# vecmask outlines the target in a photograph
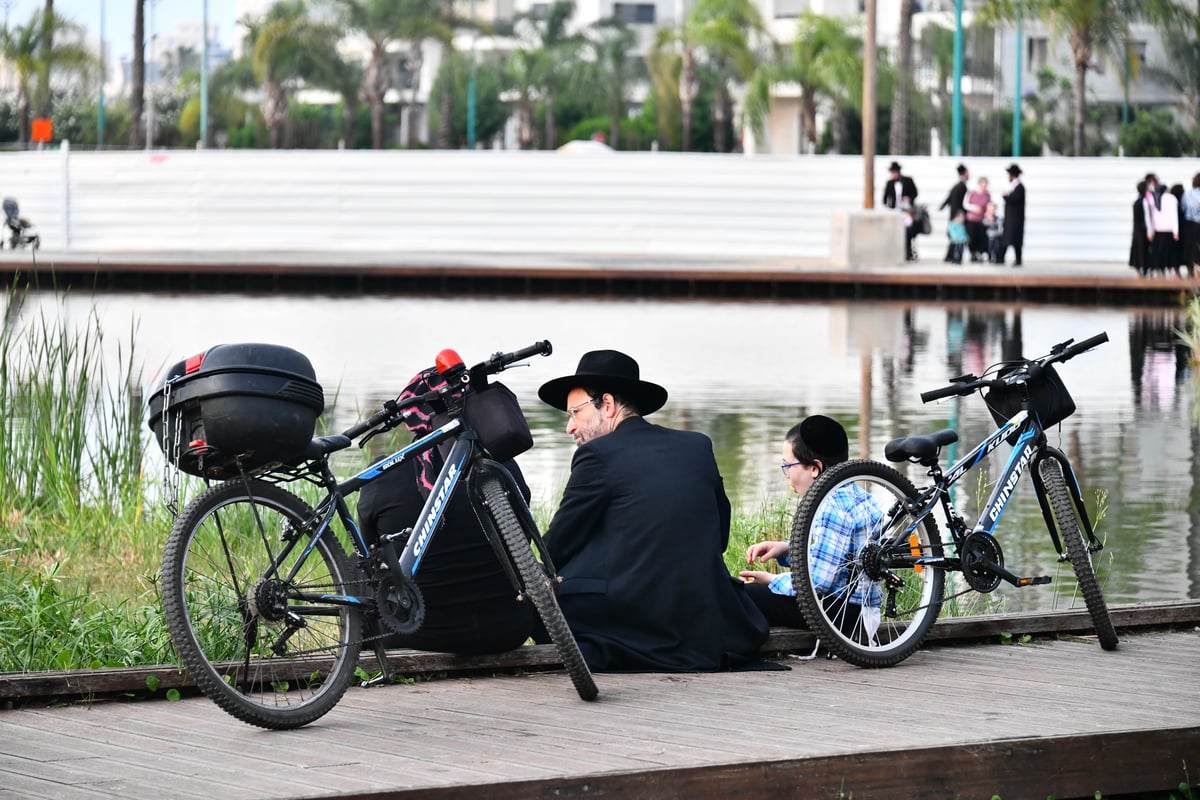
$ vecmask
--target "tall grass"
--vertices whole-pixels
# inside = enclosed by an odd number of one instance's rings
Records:
[[[78,330],[44,314],[27,321],[20,316],[21,294],[10,291],[0,342],[0,672],[141,663],[150,655],[160,660],[166,640],[155,588],[161,544],[170,523],[163,512],[146,513],[140,375],[134,358],[132,325],[127,342],[115,343],[116,367],[105,367],[106,335],[94,310]]]

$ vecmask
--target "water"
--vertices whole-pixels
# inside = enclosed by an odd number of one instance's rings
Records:
[[[94,296],[30,294],[18,315],[29,322],[42,312],[84,326],[95,311],[116,364],[118,344],[132,338],[149,388],[166,366],[219,342],[260,341],[291,346],[310,357],[327,395],[329,428],[342,430],[398,391],[444,347],[455,347],[469,363],[543,339],[552,340],[554,354],[502,375],[526,407],[536,447],[519,458],[538,503],[554,506],[567,477],[573,445],[563,429],[566,416],[538,402],[535,389],[544,381],[574,372],[579,356],[588,349],[615,348],[636,356],[644,377],[670,389],[668,405],[650,418],[665,425],[700,430],[712,436],[736,513],[749,514],[793,501],[778,468],[780,441],[789,427],[810,412],[839,418],[851,435],[851,454],[881,459],[884,444],[893,437],[955,426],[965,447],[990,433],[991,418],[978,396],[923,406],[918,395],[965,371],[977,373],[1010,353],[1042,354],[1059,341],[1107,332],[1111,342],[1059,368],[1080,410],[1049,435],[1071,457],[1109,548],[1099,566],[1110,603],[1200,598],[1200,542],[1195,505],[1200,437],[1193,423],[1194,390],[1189,362],[1174,344],[1173,329],[1183,325],[1179,311],[1043,307],[1016,310],[980,305],[731,302],[326,296],[162,295],[113,293]],[[1026,478],[998,531],[1008,566],[1026,574],[1055,574],[1054,555]],[[990,599],[1009,611],[1063,606],[1052,590],[1003,590]],[[968,512],[1001,463],[963,481],[959,504]],[[786,530],[765,530],[771,538],[786,538]]]

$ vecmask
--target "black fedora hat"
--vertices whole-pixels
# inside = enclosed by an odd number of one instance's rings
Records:
[[[901,167],[899,163],[893,160],[887,169],[891,172],[901,172]]]
[[[1011,176],[1016,177],[1022,175],[1022,170],[1015,162],[1008,167],[1006,168],[1006,172]]]
[[[668,394],[666,389],[656,384],[641,380],[638,363],[631,357],[616,350],[597,350],[585,353],[581,358],[574,374],[548,381],[539,388],[538,394],[541,400],[559,410],[567,410],[567,396],[574,388],[588,388],[600,391],[609,391],[620,396],[634,406],[643,416],[659,409],[665,404]]]

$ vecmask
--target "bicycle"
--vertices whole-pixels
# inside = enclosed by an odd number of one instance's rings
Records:
[[[1088,517],[1077,478],[1066,454],[1048,443],[1045,431],[1075,412],[1075,404],[1052,365],[1066,361],[1109,340],[1105,332],[1076,344],[1073,339],[1055,345],[1045,357],[992,364],[980,378],[970,373],[951,379],[950,385],[920,394],[923,403],[981,391],[998,428],[944,472],[938,464],[942,448],[959,441],[955,429],[894,439],[884,447],[887,461],[916,463],[928,469],[930,484],[919,489],[893,466],[870,460],[850,460],[826,469],[806,493],[794,518],[789,550],[793,584],[803,617],[829,652],[859,667],[893,667],[916,651],[943,608],[947,572],[960,572],[968,592],[991,593],[1003,582],[1020,587],[1051,583],[1050,576],[1021,577],[1007,569],[995,530],[1022,474],[1029,469],[1042,515],[1061,562],[1069,560],[1102,649],[1115,650],[1118,640],[1090,556],[1103,549]],[[1007,440],[1013,449],[974,526],[970,526],[952,503],[950,488]],[[935,512],[940,509],[952,549],[941,538]]]
[[[540,616],[581,699],[594,700],[599,692],[554,596],[555,572],[531,513],[510,474],[491,455],[513,425],[529,430],[514,397],[500,384],[487,384],[488,377],[535,355],[550,355],[551,342],[542,341],[511,353],[498,353],[468,370],[454,350],[442,350],[435,365],[445,384],[408,400],[388,400],[374,415],[338,434],[309,438],[297,465],[266,463],[247,470],[242,459],[227,459],[219,470],[176,458],[196,473],[233,476],[196,496],[175,519],[163,556],[162,591],[166,622],[181,660],[202,691],[222,709],[244,722],[273,730],[303,727],[331,710],[342,697],[357,672],[361,647],[371,644],[382,671],[363,685],[391,682],[393,675],[382,644],[385,636],[415,632],[423,621],[424,603],[414,578],[452,495],[465,487],[482,525],[520,600],[529,599]],[[345,499],[386,472],[443,443],[452,444],[425,505],[411,528],[382,536],[374,547],[363,538]],[[397,427],[422,402],[445,411],[433,431],[340,482],[328,463],[332,454]],[[313,507],[283,485],[301,480],[320,487],[321,498]],[[161,425],[162,443],[179,438],[180,420]],[[341,521],[342,537],[334,532],[333,519]],[[163,392],[163,415],[171,402]]]

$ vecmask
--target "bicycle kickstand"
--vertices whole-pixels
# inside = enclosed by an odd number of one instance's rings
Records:
[[[376,657],[380,667],[380,674],[373,678],[368,679],[362,682],[362,687],[367,688],[379,685],[389,685],[394,682],[395,671],[393,670],[387,657],[385,645],[383,639],[376,639],[372,644]]]

